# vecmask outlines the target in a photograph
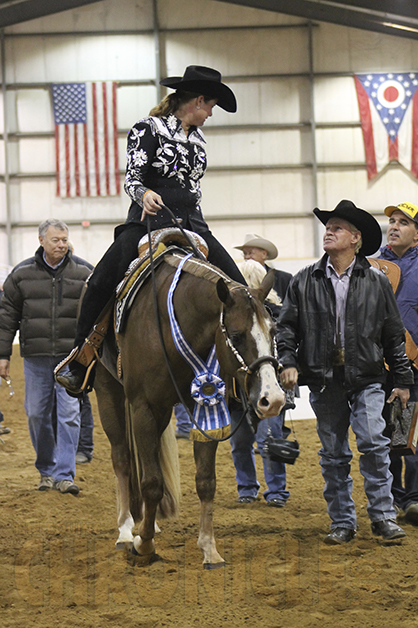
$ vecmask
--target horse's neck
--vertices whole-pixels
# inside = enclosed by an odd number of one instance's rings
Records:
[[[215,336],[216,330],[219,324],[221,304],[216,291],[216,285],[209,280],[188,273],[179,284],[177,288],[176,302],[181,304],[182,308],[175,308],[180,326],[184,334],[198,352],[204,352],[208,351],[215,341]]]

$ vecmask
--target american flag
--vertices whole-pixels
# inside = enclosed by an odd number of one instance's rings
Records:
[[[112,196],[120,194],[120,181],[118,169],[116,90],[117,86],[116,82],[90,82],[86,83],[69,83],[53,84],[51,89],[55,126],[56,162],[56,194],[62,198],[77,197]]]
[[[368,179],[370,180],[377,176],[390,161],[397,161],[405,167],[416,179],[418,176],[418,72],[407,72],[403,73],[375,73],[354,75],[365,149]]]

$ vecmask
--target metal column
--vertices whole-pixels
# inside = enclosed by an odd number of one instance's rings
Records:
[[[314,80],[315,82],[314,70],[313,47],[313,24],[309,20],[308,29],[309,53],[309,69],[310,91],[310,117],[311,135],[312,157],[312,179],[313,199],[314,207],[318,207],[318,183],[317,179],[318,173],[318,169],[316,149],[316,130]],[[314,224],[314,257],[321,257],[322,245],[321,247],[322,237],[322,232],[320,222],[313,216]]]
[[[7,96],[6,85],[6,65],[5,44],[4,29],[0,29],[1,60],[2,82],[3,114],[3,122],[4,160],[4,178],[5,186],[6,208],[6,226],[7,248],[8,253],[7,257],[8,263],[11,267],[12,263],[12,250],[11,227],[11,209],[10,186],[9,164],[8,135]]]
[[[160,42],[159,31],[158,8],[158,0],[153,0],[153,16],[154,38],[155,62],[155,75],[156,87],[157,103],[161,102],[161,90],[160,81],[161,77],[160,62]]]

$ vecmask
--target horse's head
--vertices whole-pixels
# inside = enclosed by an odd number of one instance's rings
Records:
[[[274,275],[269,273],[263,281],[260,288],[256,290],[235,284],[230,289],[222,278],[217,282],[217,293],[222,303],[221,318],[217,338],[217,354],[221,367],[231,376],[235,377],[246,394],[259,419],[278,415],[285,402],[285,396],[277,381],[277,364],[274,345],[274,325],[263,304],[265,298],[272,286]]]

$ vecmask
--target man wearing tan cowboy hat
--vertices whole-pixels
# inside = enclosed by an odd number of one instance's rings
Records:
[[[250,259],[254,260],[260,263],[267,272],[271,267],[266,264],[266,260],[273,260],[277,258],[278,254],[278,250],[274,243],[256,234],[250,233],[245,235],[243,244],[233,247],[242,251],[245,260]],[[274,269],[275,278],[273,288],[277,293],[279,297],[283,300],[288,285],[292,276],[291,274],[280,270]]]
[[[374,217],[347,200],[342,200],[333,211],[314,209],[314,213],[325,226],[323,245],[325,254],[317,263],[298,272],[291,281],[283,305],[278,325],[278,355],[284,367],[280,381],[286,389],[296,384],[309,385],[311,405],[317,418],[317,431],[321,441],[320,464],[325,484],[324,493],[331,522],[331,531],[323,540],[330,545],[347,543],[356,536],[357,523],[350,471],[352,455],[347,434],[350,426],[355,434],[360,455],[359,464],[368,501],[367,508],[373,533],[387,541],[404,537],[405,533],[395,522],[396,517],[391,490],[392,476],[390,472],[389,439],[383,435],[385,424],[382,414],[384,404],[385,360],[393,374],[394,386],[389,401],[398,396],[405,407],[409,397],[409,388],[414,380],[405,354],[404,329],[390,283],[383,273],[370,265],[365,256],[375,254],[381,243],[381,229]]]
[[[384,211],[389,220],[387,232],[387,244],[380,249],[380,258],[394,263],[400,268],[401,274],[399,283],[395,294],[398,307],[404,324],[412,339],[407,342],[406,349],[407,356],[411,360],[414,377],[414,384],[410,390],[410,401],[418,402],[418,324],[418,206],[404,201],[396,206],[392,205],[386,207]],[[393,475],[392,491],[394,498],[395,504],[404,514],[406,522],[418,525],[418,452],[414,455],[402,456],[391,456],[391,464],[390,469]],[[403,480],[403,462],[405,471],[405,479]]]
[[[232,455],[235,468],[239,503],[251,503],[256,500],[260,486],[257,480],[253,444],[257,441],[257,450],[262,455],[264,476],[267,488],[263,495],[269,507],[284,507],[290,494],[286,487],[286,468],[284,463],[269,459],[264,451],[264,444],[270,430],[272,437],[282,439],[283,433],[284,411],[278,416],[272,417],[259,423],[255,435],[248,422],[244,421],[239,429],[230,439]],[[271,269],[264,262],[277,258],[278,252],[277,247],[270,241],[255,234],[247,234],[244,239],[244,244],[233,247],[242,251],[245,261],[238,265],[249,286],[254,288],[259,287],[251,283],[253,267],[260,267],[262,276]],[[280,305],[292,276],[290,273],[274,270],[275,276],[276,303],[270,303],[268,294],[266,304],[272,311],[274,315],[278,315],[280,311]],[[231,410],[231,430],[237,425],[241,417],[241,410]],[[250,267],[249,274],[245,270],[246,263]]]

